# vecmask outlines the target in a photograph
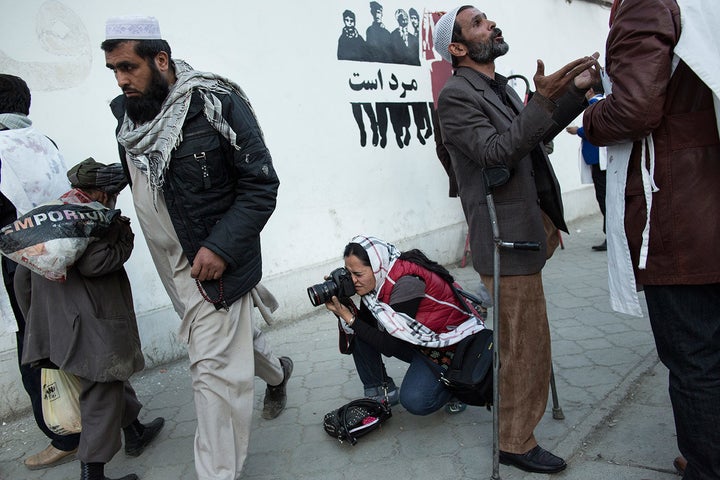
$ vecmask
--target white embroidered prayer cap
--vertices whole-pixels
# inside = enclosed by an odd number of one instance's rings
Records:
[[[161,39],[159,23],[155,17],[149,16],[128,15],[130,16],[119,16],[109,18],[106,22],[106,40],[150,40]]]
[[[448,62],[452,63],[452,58],[448,48],[452,40],[452,35],[456,17],[458,11],[461,7],[459,6],[443,15],[436,23],[433,34],[433,41],[435,50],[440,54],[442,58]]]

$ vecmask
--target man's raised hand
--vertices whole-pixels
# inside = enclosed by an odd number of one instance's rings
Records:
[[[575,87],[582,91],[586,90],[599,81],[599,65],[597,59],[600,54],[596,52],[591,56],[580,58],[569,63],[557,71],[549,75],[545,76],[545,67],[543,61],[539,59],[537,61],[537,69],[533,79],[537,93],[553,101],[561,97],[567,90],[571,82],[574,82]]]

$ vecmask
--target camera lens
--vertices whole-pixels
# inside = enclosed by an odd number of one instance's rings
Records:
[[[323,283],[312,286],[307,288],[308,295],[313,306],[318,306],[331,300],[332,296],[336,295],[338,290],[337,284],[332,279]]]

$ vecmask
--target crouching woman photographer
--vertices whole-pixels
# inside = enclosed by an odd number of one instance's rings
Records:
[[[341,319],[341,326],[350,339],[347,350],[352,353],[358,374],[365,388],[365,396],[381,400],[387,395],[391,405],[399,400],[405,409],[416,415],[429,415],[446,405],[449,413],[461,412],[465,406],[451,398],[451,394],[438,379],[438,374],[451,363],[455,344],[462,339],[485,328],[481,320],[468,312],[467,306],[463,306],[451,286],[454,282],[452,275],[442,266],[430,260],[420,250],[412,250],[402,253],[393,245],[373,237],[357,236],[346,247],[344,253],[345,267],[351,277],[356,293],[362,297],[359,310],[349,298],[340,300],[335,296],[324,305]],[[410,364],[399,389],[387,374],[381,355],[395,357]]]

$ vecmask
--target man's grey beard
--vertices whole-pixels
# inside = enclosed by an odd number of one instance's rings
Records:
[[[499,29],[495,29],[493,33],[486,43],[479,43],[466,44],[468,51],[468,57],[478,64],[488,64],[492,62],[497,58],[505,54],[509,51],[509,45],[504,40],[498,44],[494,39],[502,33]]]

